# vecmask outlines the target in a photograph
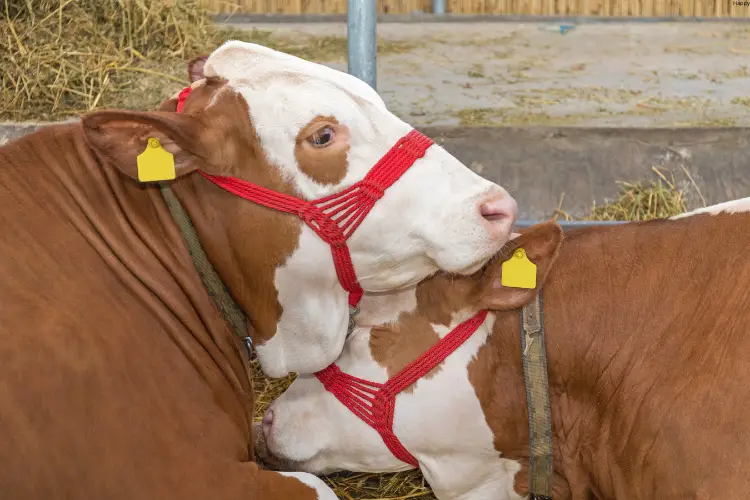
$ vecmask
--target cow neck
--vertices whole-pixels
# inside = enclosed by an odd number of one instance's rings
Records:
[[[485,320],[488,311],[484,310],[459,325],[429,349],[384,383],[372,382],[343,372],[335,363],[315,374],[324,387],[355,415],[379,433],[385,444],[396,458],[414,467],[419,468],[418,461],[405,447],[395,434],[393,428],[396,396],[436,367],[471,337]],[[552,434],[550,404],[541,292],[529,304],[523,307],[520,313],[521,327],[521,343],[530,433],[530,453],[529,500],[551,500],[553,472],[552,464]]]
[[[363,290],[357,279],[347,241],[359,226],[375,204],[384,194],[385,190],[401,177],[433,145],[433,141],[413,128],[395,144],[370,170],[364,178],[338,193],[311,201],[307,201],[262,187],[239,178],[213,175],[198,170],[201,175],[219,187],[235,195],[268,208],[298,216],[324,241],[330,245],[337,276],[342,287],[347,291],[350,316],[348,334],[352,332],[354,325],[353,317],[357,314]],[[193,89],[189,85],[179,93],[176,111],[181,113]]]
[[[161,183],[160,190],[168,208],[186,244],[195,268],[198,273],[203,284],[212,300],[236,336],[245,341],[246,345],[251,349],[251,340],[247,330],[247,320],[243,311],[238,305],[231,295],[208,258],[199,240],[190,218],[186,211],[168,185]]]
[[[552,500],[553,465],[552,458],[552,430],[548,379],[541,290],[530,303],[522,308],[521,315],[521,345],[528,414],[530,443],[529,468],[529,500]]]
[[[379,433],[387,447],[396,458],[416,468],[420,467],[418,461],[404,446],[395,434],[393,428],[396,396],[428,373],[468,340],[485,320],[488,312],[484,309],[460,324],[412,362],[383,384],[362,379],[343,372],[335,363],[315,374],[326,389],[354,414]]]

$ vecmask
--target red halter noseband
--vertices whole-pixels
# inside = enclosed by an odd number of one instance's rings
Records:
[[[311,201],[306,201],[256,185],[238,178],[212,175],[199,170],[201,175],[218,186],[233,194],[271,209],[297,215],[322,239],[330,245],[338,278],[342,286],[349,294],[349,305],[352,311],[359,304],[363,291],[358,282],[346,241],[358,227],[375,203],[396,180],[419,159],[423,157],[433,141],[416,130],[412,130],[403,137],[376,163],[362,180],[339,193]],[[179,93],[176,111],[181,112],[193,88],[187,87]]]
[[[396,458],[417,468],[419,467],[417,460],[403,445],[394,433],[393,428],[396,395],[414,383],[443,361],[469,338],[473,335],[486,318],[488,311],[484,310],[459,325],[428,350],[383,384],[369,381],[344,373],[334,364],[315,374],[326,389],[354,414],[379,433],[388,448]]]

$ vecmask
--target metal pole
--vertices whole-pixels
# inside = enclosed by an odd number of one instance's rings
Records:
[[[377,13],[376,8],[376,0],[348,0],[347,30],[348,44],[348,72],[367,83],[376,90],[376,57],[377,49],[376,26]]]
[[[433,14],[435,14],[440,15],[445,14],[445,0],[433,0],[432,3],[433,10]]]

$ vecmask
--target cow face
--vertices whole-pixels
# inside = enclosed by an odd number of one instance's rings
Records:
[[[191,217],[206,252],[239,304],[247,311],[254,328],[254,341],[263,370],[270,376],[282,376],[291,371],[314,372],[331,363],[342,351],[348,323],[347,294],[338,282],[330,247],[296,216],[276,212],[221,190],[198,174],[188,175],[198,169],[210,174],[236,177],[307,201],[336,193],[362,179],[381,157],[412,128],[388,111],[375,91],[353,76],[254,44],[231,41],[192,67],[193,89],[181,114],[174,113],[176,98],[163,103],[161,112],[133,113],[104,111],[87,115],[82,121],[92,147],[126,174],[136,178],[136,156],[144,150],[149,136],[156,136],[175,157],[178,178],[172,187]],[[365,291],[387,291],[409,286],[441,269],[458,274],[472,274],[507,242],[516,213],[516,203],[503,188],[478,176],[436,144],[388,189],[347,242],[358,280]]]
[[[498,432],[517,432],[506,423],[489,426],[492,415],[486,415],[480,403],[478,381],[487,380],[492,364],[481,361],[490,347],[486,342],[489,335],[515,335],[519,333],[493,331],[496,315],[491,313],[477,331],[443,362],[397,397],[393,430],[406,449],[418,460],[421,470],[439,498],[494,499],[521,499],[514,486],[514,477],[521,467],[517,461],[504,458],[496,447]],[[384,383],[458,325],[482,309],[506,310],[519,308],[532,300],[537,291],[505,288],[500,284],[501,262],[497,260],[473,276],[458,278],[441,274],[425,281],[412,290],[377,296],[365,296],[358,324],[336,363],[343,372],[374,382]],[[260,440],[258,448],[274,460],[282,460],[286,466],[312,472],[325,472],[340,469],[371,472],[387,472],[408,469],[408,465],[395,458],[385,445],[381,436],[342,404],[314,376],[300,376],[269,408],[256,435]],[[546,223],[533,227],[510,243],[503,255],[510,255],[515,247],[522,245],[530,258],[537,264],[537,285],[542,286],[562,239],[562,233],[557,223]]]

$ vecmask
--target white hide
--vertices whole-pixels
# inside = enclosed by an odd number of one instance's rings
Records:
[[[204,65],[205,76],[220,76],[247,101],[253,124],[267,157],[298,189],[305,199],[313,199],[338,192],[362,179],[377,161],[412,127],[388,111],[378,94],[365,83],[348,74],[258,45],[231,40],[211,54]],[[417,283],[438,270],[467,274],[480,267],[508,241],[515,213],[515,201],[509,219],[490,223],[479,214],[479,205],[491,197],[503,196],[512,201],[505,190],[477,175],[440,147],[434,144],[380,199],[348,242],[357,277],[366,291],[390,291]],[[344,343],[348,318],[347,295],[338,282],[329,246],[303,223],[299,247],[276,272],[275,284],[283,311],[274,336],[256,349],[265,374],[280,378],[290,372],[310,373],[322,369],[337,358]],[[340,183],[333,186],[319,184],[301,171],[295,156],[296,138],[303,127],[319,116],[330,116],[347,129],[349,138],[348,171]]]
[[[513,487],[514,477],[520,466],[516,461],[502,458],[493,446],[493,434],[486,421],[478,399],[468,377],[467,366],[485,342],[494,322],[494,315],[489,314],[484,323],[471,338],[447,358],[436,375],[418,381],[410,393],[402,393],[397,396],[393,430],[404,445],[418,460],[422,471],[439,499],[494,500],[520,500]],[[272,405],[274,419],[266,445],[274,455],[295,462],[300,469],[315,473],[337,470],[348,470],[368,472],[391,472],[407,470],[411,467],[395,458],[384,444],[379,434],[359,419],[325,389],[315,376],[300,376]],[[337,363],[344,372],[369,380],[382,383],[387,380],[387,372],[372,359],[369,345],[371,328],[358,325]],[[402,311],[413,310],[416,304],[414,289],[377,297],[365,296],[359,325],[396,321]],[[442,337],[475,312],[466,312],[455,317],[449,327],[434,325],[435,330]]]
[[[311,474],[302,472],[278,472],[281,476],[294,477],[304,484],[310,487],[316,491],[318,500],[338,500],[338,498],[331,488],[324,483],[321,479]]]
[[[716,215],[720,213],[741,213],[750,211],[750,197],[747,197],[739,199],[733,200],[701,208],[688,212],[670,217],[670,219],[678,219],[700,214],[707,214]]]

